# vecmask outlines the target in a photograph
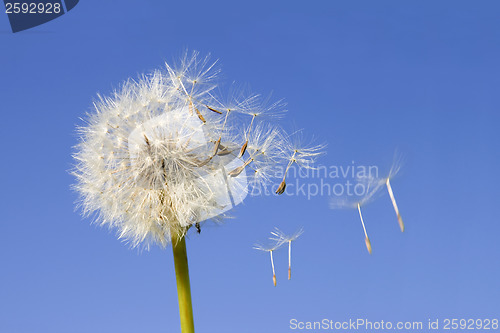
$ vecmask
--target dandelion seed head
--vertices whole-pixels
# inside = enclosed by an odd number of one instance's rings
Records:
[[[192,224],[211,219],[222,219],[225,213],[245,198],[249,187],[272,181],[277,165],[287,163],[287,154],[283,148],[284,130],[255,119],[253,115],[270,112],[270,108],[263,108],[256,96],[239,97],[225,104],[214,94],[218,70],[208,57],[202,58],[196,52],[184,54],[179,63],[126,82],[109,96],[99,96],[78,131],[80,138],[74,156],[76,162],[72,173],[76,178],[75,188],[80,196],[80,205],[85,216],[92,215],[97,223],[116,229],[120,238],[134,246],[158,244],[164,248],[174,236],[183,236]],[[240,149],[247,139],[249,148],[239,157]],[[232,110],[240,112],[241,117],[232,117]]]

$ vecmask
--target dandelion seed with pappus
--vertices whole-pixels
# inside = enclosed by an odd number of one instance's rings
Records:
[[[366,188],[366,191],[364,195],[360,197],[346,198],[336,198],[332,199],[330,203],[330,207],[334,209],[345,208],[353,208],[358,210],[359,215],[365,237],[365,245],[369,254],[372,254],[372,249],[371,242],[368,235],[366,228],[361,210],[361,207],[365,204],[373,200],[375,196],[383,186],[385,182],[380,179],[372,177],[357,178],[358,183],[363,184],[364,188]]]
[[[251,187],[275,182],[274,171],[277,166],[289,163],[289,136],[281,129],[254,115],[272,113],[279,104],[262,104],[258,95],[223,98],[215,94],[217,71],[215,64],[193,52],[182,57],[179,63],[126,82],[109,97],[100,97],[94,104],[94,110],[87,115],[84,125],[78,128],[80,138],[74,156],[76,162],[72,173],[77,179],[74,189],[79,193],[79,204],[85,216],[92,216],[97,224],[115,229],[118,237],[132,246],[148,248],[154,244],[164,247],[172,243],[176,275],[182,333],[194,332],[194,325],[185,238],[190,227],[195,226],[198,231],[207,220],[222,220],[229,210],[243,201]],[[305,159],[314,157],[317,152],[313,147],[311,153]]]
[[[270,256],[271,263],[273,276],[273,283],[276,288],[277,282],[274,263],[273,256],[273,252],[279,248],[284,244],[280,242],[278,242],[272,245],[266,246],[259,244],[255,244],[254,249],[266,252],[269,252]]]

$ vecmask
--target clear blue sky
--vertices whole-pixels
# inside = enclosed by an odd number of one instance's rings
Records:
[[[325,318],[337,321],[364,318],[374,321],[424,321],[439,318],[498,318],[500,314],[499,172],[500,78],[500,3],[493,1],[287,1],[271,3],[266,1],[111,1],[83,0],[69,13],[47,24],[12,35],[5,13],[0,15],[1,192],[0,267],[0,331],[8,333],[84,333],[179,332],[179,318],[171,248],[140,253],[117,241],[114,232],[91,225],[74,210],[75,193],[70,190],[71,147],[77,142],[75,128],[98,92],[107,95],[125,79],[158,68],[188,48],[219,57],[226,81],[248,83],[255,91],[287,100],[286,126],[304,128],[309,134],[328,144],[328,153],[320,161],[325,165],[374,164],[387,171],[397,148],[405,157],[405,166],[392,184],[407,228],[401,235],[389,199],[385,194],[363,209],[373,248],[373,256],[367,254],[356,210],[329,210],[327,195],[307,199],[302,196],[249,198],[224,225],[205,227],[200,235],[190,234],[188,247],[197,333],[287,333],[290,319],[313,322]],[[265,239],[275,225],[289,232],[303,225],[305,233],[294,245],[292,281],[286,281],[286,250],[275,254],[279,286],[272,286],[269,257],[252,249],[254,243]]]

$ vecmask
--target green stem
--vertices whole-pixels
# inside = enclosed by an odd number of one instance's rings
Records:
[[[187,253],[186,248],[185,237],[178,238],[173,236],[172,241],[173,254],[175,266],[179,307],[181,326],[181,333],[194,333],[194,326],[193,315],[190,286]]]

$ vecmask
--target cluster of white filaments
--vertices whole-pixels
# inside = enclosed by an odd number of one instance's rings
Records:
[[[217,71],[207,58],[200,58],[194,53],[185,55],[177,66],[170,66],[126,83],[110,97],[101,97],[94,105],[96,110],[89,114],[85,125],[79,128],[81,139],[74,155],[76,163],[73,173],[77,179],[76,189],[79,193],[84,214],[93,215],[98,223],[117,229],[120,238],[130,242],[131,246],[157,244],[164,247],[175,237],[182,237],[191,226],[209,219],[220,219],[226,211],[243,200],[248,192],[248,187],[269,184],[277,177],[280,165],[288,168],[297,161],[307,167],[319,153],[322,147],[297,148],[292,137],[270,122],[273,114],[281,114],[280,103],[270,104],[257,95],[245,97],[238,95],[223,99],[215,95]],[[279,178],[282,184],[276,193],[283,193],[286,179]]]

